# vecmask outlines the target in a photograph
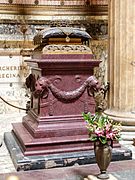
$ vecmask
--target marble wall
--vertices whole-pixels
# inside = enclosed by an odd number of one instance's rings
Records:
[[[4,114],[16,112],[20,112],[22,110],[19,108],[15,108],[9,105],[9,103],[12,105],[23,108],[26,108],[26,103],[29,99],[29,93],[25,86],[25,79],[28,75],[30,71],[29,67],[27,65],[24,61],[24,58],[21,56],[15,56],[11,57],[7,56],[0,56],[0,62],[1,60],[0,67],[0,109],[0,114]],[[5,102],[3,100],[4,98]]]

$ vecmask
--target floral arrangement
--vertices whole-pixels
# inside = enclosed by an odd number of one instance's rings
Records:
[[[103,144],[105,144],[109,141],[118,140],[120,140],[121,124],[113,121],[107,116],[105,116],[99,113],[97,113],[94,115],[93,116],[90,112],[86,114],[84,113],[82,114],[84,119],[86,122],[86,126],[89,132],[89,136],[91,141],[99,141]]]

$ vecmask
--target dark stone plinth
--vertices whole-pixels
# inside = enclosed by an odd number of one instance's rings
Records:
[[[71,167],[65,168],[61,167],[61,168],[50,169],[46,169],[30,171],[24,171],[8,173],[1,173],[0,176],[0,180],[5,180],[9,179],[9,175],[11,177],[16,176],[20,179],[18,180],[84,180],[84,178],[92,176],[96,177],[98,173],[99,175],[99,170],[96,163],[92,165],[73,166]],[[135,180],[135,160],[130,160],[126,161],[123,161],[111,162],[107,170],[108,174],[115,177],[115,179],[120,180]]]
[[[75,152],[69,153],[65,153],[49,155],[45,155],[29,156],[24,156],[17,142],[17,141],[12,132],[6,132],[4,135],[4,139],[12,159],[16,169],[18,171],[24,170],[25,171],[29,170],[42,169],[47,169],[51,168],[64,167],[78,165],[92,164],[95,163],[95,157],[94,152],[93,150],[87,151]],[[129,160],[133,159],[132,158],[132,154],[131,150],[124,148],[120,147],[122,148],[114,148],[113,150],[112,161]]]

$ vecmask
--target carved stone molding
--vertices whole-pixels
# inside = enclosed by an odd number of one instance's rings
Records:
[[[52,5],[41,5],[39,2],[39,5],[35,5],[34,1],[33,4],[29,3],[31,4],[24,3],[26,4],[14,4],[16,3],[8,4],[0,4],[0,19],[5,19],[9,20],[10,19],[12,20],[17,17],[17,19],[21,18],[32,20],[37,20],[35,21],[42,20],[62,20],[60,19],[67,20],[80,20],[78,19],[84,20],[88,19],[87,20],[91,18],[91,16],[108,16],[108,5],[86,5],[86,3],[83,5],[80,4],[76,5],[73,0],[73,3],[72,1],[70,2],[74,4],[68,5],[61,5],[55,6],[54,3],[55,2],[54,0]],[[83,2],[85,1],[81,1],[79,2]],[[12,19],[11,17],[12,15]]]
[[[84,45],[57,45],[53,44],[55,45],[47,45],[43,48],[42,52],[44,53],[42,54],[47,53],[51,54],[54,53],[71,53],[73,52],[76,53],[74,52],[79,53],[83,53],[92,54],[91,49],[88,47]]]
[[[50,90],[50,91],[56,99],[60,100],[58,101],[67,102],[65,103],[70,102],[71,104],[71,102],[76,100],[80,98],[86,89],[89,96],[93,96],[94,91],[95,91],[99,90],[100,86],[97,80],[94,76],[91,76],[87,79],[86,79],[84,83],[78,88],[72,91],[62,91],[55,86],[50,80],[45,78],[46,77],[42,77],[37,80],[35,84],[35,89],[34,93],[35,97],[47,98]]]
[[[99,0],[73,0],[75,1],[69,0],[55,0],[57,1],[51,0],[42,1],[36,0],[30,0],[26,1],[18,0],[17,1],[13,0],[2,0],[0,3],[1,4],[8,4],[21,5],[19,6],[23,5],[27,5],[26,6],[30,5],[34,5],[38,6],[36,5],[51,6],[71,6],[69,5],[73,6],[71,5],[78,6],[92,6],[94,5],[99,6],[108,5],[108,0],[101,0],[103,1]]]
[[[93,37],[91,38],[96,38],[100,37],[105,39],[108,33],[108,21],[106,20],[84,20],[67,20],[53,21],[55,20],[49,21],[36,21],[32,23],[32,22],[27,21],[25,22],[26,30],[24,34],[22,31],[22,24],[18,23],[17,20],[14,19],[14,21],[8,22],[6,24],[6,20],[4,24],[1,21],[0,28],[0,39],[18,39],[16,40],[25,38],[24,37],[23,35],[25,34],[26,38],[30,40],[31,39],[34,37],[37,32],[37,29],[43,29],[49,27],[65,27],[63,26],[85,28],[88,33]]]

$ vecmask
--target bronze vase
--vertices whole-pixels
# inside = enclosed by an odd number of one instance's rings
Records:
[[[103,144],[99,141],[95,142],[94,143],[94,150],[96,161],[100,170],[101,173],[97,176],[100,179],[108,179],[109,177],[107,173],[107,169],[111,161],[112,155],[112,149],[111,145],[107,143],[105,144]]]

